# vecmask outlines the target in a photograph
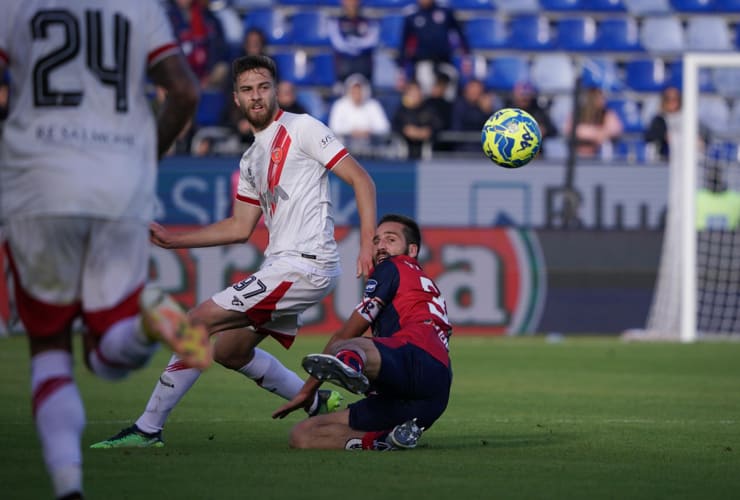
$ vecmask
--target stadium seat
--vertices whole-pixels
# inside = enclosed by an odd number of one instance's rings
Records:
[[[218,125],[222,122],[226,97],[225,93],[220,91],[202,91],[195,118],[195,122],[198,127],[214,126]]]
[[[384,9],[392,10],[393,9],[397,9],[399,10],[410,5],[415,4],[415,0],[364,0],[362,3],[363,7],[367,8]]]
[[[300,51],[278,52],[271,55],[277,66],[279,80],[287,80],[297,84],[302,84],[309,76],[309,71],[308,58],[305,51],[299,50]]]
[[[683,64],[681,60],[677,60],[670,63],[667,67],[667,71],[668,79],[667,84],[675,87],[681,89],[683,88]],[[711,68],[705,67],[700,69],[699,74],[699,87],[701,92],[715,92],[714,83]]]
[[[556,20],[556,39],[555,44],[558,49],[569,51],[587,51],[593,49],[596,35],[596,23],[592,17],[566,17]]]
[[[641,16],[661,14],[666,14],[672,12],[672,9],[669,3],[669,0],[624,0],[625,7],[629,13],[635,16]]]
[[[740,13],[740,0],[715,0],[715,12],[732,13]]]
[[[649,16],[644,18],[642,24],[640,31],[640,40],[644,48],[648,51],[654,53],[681,52],[685,50],[685,37],[682,24],[680,19],[673,15],[668,16]]]
[[[309,57],[309,68],[308,75],[303,84],[330,87],[334,85],[337,81],[335,69],[334,57],[332,53],[319,53]]]
[[[489,65],[484,82],[487,89],[509,91],[511,90],[516,82],[530,79],[529,67],[529,63],[526,57],[513,55],[497,57],[489,61]]]
[[[551,102],[549,110],[550,116],[553,122],[562,135],[564,130],[565,124],[573,112],[573,100],[572,95],[566,94],[560,94],[554,96]]]
[[[575,71],[571,57],[563,53],[551,54],[546,53],[542,54],[537,54],[533,57],[530,69],[531,81],[540,92],[547,93],[564,93],[572,91],[575,81]]]
[[[400,14],[386,14],[379,20],[379,40],[381,46],[398,50],[401,45],[401,41],[404,19],[404,15]]]
[[[740,100],[736,99],[731,109],[728,122],[728,133],[732,134],[736,136],[740,136]]]
[[[636,52],[643,51],[639,37],[639,29],[637,23],[633,17],[611,18],[612,17],[600,20],[597,25],[596,36],[594,46],[595,50],[622,52]]]
[[[584,2],[583,0],[539,0],[541,10],[546,12],[551,11],[555,12],[570,11],[579,12],[585,9],[583,7]]]
[[[624,0],[581,0],[581,4],[584,10],[589,11],[607,12],[611,13],[618,12],[626,12],[626,8]]]
[[[698,112],[699,122],[710,130],[713,134],[726,135],[730,126],[730,110],[729,105],[726,99],[720,96],[714,95],[699,95]]]
[[[618,138],[615,142],[613,150],[613,158],[618,161],[629,163],[645,163],[647,158],[647,145],[643,138],[636,134],[635,135]]]
[[[740,97],[740,85],[737,83],[740,82],[740,68],[736,67],[728,67],[724,68],[714,68],[710,70],[713,86],[720,95],[727,97]]]
[[[311,7],[321,6],[324,7],[341,7],[341,0],[278,0],[276,3],[280,5],[288,6]]]
[[[330,48],[330,44],[327,27],[327,14],[322,10],[317,9],[313,10],[300,11],[293,14],[290,19],[291,23],[292,43],[299,46],[314,47],[321,47]]]
[[[619,92],[624,90],[622,81],[620,80],[616,61],[612,58],[606,57],[590,57],[581,61],[581,73],[582,83],[584,87],[597,87],[601,88],[607,92]]]
[[[508,43],[506,31],[506,27],[499,17],[475,17],[464,22],[463,27],[465,34],[469,44],[472,49],[485,50],[506,48]]]
[[[624,128],[624,133],[642,133],[645,128],[643,121],[639,101],[627,98],[614,98],[607,101],[607,108],[614,110],[622,121]]]
[[[670,3],[674,11],[686,13],[709,12],[714,11],[714,0],[670,0]]]
[[[648,59],[636,59],[625,62],[625,83],[631,89],[640,92],[658,92],[662,90],[668,81],[668,69],[662,59],[656,58]]]
[[[686,35],[686,50],[705,51],[728,51],[733,49],[729,25],[725,19],[719,16],[691,16],[687,18],[685,31]]]
[[[269,8],[260,8],[249,11],[244,18],[244,31],[246,32],[252,28],[259,28],[265,35],[269,45],[283,45],[291,43],[289,27],[284,14],[279,9]]]
[[[397,82],[397,77],[399,69],[397,64],[393,57],[386,51],[376,51],[373,60],[373,78],[372,85],[375,90],[388,89],[394,89]]]
[[[317,89],[307,88],[299,88],[296,93],[296,99],[308,112],[310,114],[325,123],[326,123],[328,118],[328,107],[321,94]]]
[[[540,8],[538,0],[494,0],[495,5],[498,10],[510,14],[534,13],[539,12]]]
[[[495,4],[494,6],[493,0],[449,0],[448,4],[450,8],[456,11],[461,10],[478,10],[491,11],[495,9]]]
[[[511,18],[508,25],[509,41],[510,47],[521,50],[548,50],[554,47],[549,21],[547,17],[539,15],[520,15]]]

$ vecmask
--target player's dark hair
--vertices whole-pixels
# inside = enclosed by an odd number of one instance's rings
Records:
[[[385,214],[380,220],[378,225],[379,225],[385,222],[395,222],[403,225],[403,233],[407,244],[414,244],[420,247],[421,245],[421,232],[419,226],[412,218],[398,214]]]
[[[247,55],[235,59],[232,63],[232,74],[234,87],[236,85],[239,75],[247,71],[258,69],[264,69],[268,70],[272,77],[273,81],[277,81],[277,69],[274,60],[267,56],[263,55]]]

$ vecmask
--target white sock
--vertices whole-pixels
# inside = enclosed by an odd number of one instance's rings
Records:
[[[137,427],[144,432],[153,433],[161,431],[170,413],[190,388],[194,385],[201,373],[199,370],[186,367],[177,356],[173,354],[167,367],[160,377],[151,395],[144,412],[136,421]]]
[[[238,371],[256,382],[259,386],[268,391],[276,394],[288,400],[292,399],[300,390],[305,382],[294,372],[285,367],[279,360],[267,352],[258,348],[254,348],[254,358]]]
[[[140,331],[140,323],[138,315],[117,322],[104,334],[97,349],[90,353],[90,364],[94,373],[102,378],[109,380],[116,380],[126,377],[131,371],[145,366],[156,351],[159,344],[148,341]]]
[[[43,352],[32,357],[31,362],[31,384],[35,424],[42,447],[42,453],[53,485],[55,496],[60,497],[77,491],[82,493],[82,465],[81,438],[86,422],[83,404],[73,376],[71,353],[61,350]]]

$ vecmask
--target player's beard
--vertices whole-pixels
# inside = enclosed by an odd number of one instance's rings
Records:
[[[262,104],[263,108],[257,112],[253,111],[252,107],[248,107],[244,110],[244,114],[247,120],[257,132],[268,127],[273,120],[273,119],[277,110],[277,99],[272,99],[269,103],[263,102],[265,101],[259,103]]]

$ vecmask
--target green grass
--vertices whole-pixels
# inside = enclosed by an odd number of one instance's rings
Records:
[[[87,374],[78,362],[78,379],[86,404],[88,423],[83,439],[87,498],[95,499],[231,499],[406,498],[458,500],[469,499],[715,499],[740,497],[740,343],[676,344],[626,344],[614,339],[571,339],[552,344],[540,338],[501,338],[458,337],[451,342],[455,377],[451,402],[447,412],[412,451],[391,453],[289,450],[286,442],[290,427],[302,417],[297,414],[276,422],[269,415],[282,402],[240,376],[216,366],[203,376],[172,415],[165,432],[166,448],[137,450],[88,450],[87,446],[118,431],[138,417],[168,356],[161,350],[150,366],[121,383],[107,383]],[[0,340],[0,497],[14,500],[51,498],[30,415],[27,348],[23,338]],[[289,352],[268,341],[265,346],[296,370],[303,354],[321,349],[326,338],[302,336]]]

